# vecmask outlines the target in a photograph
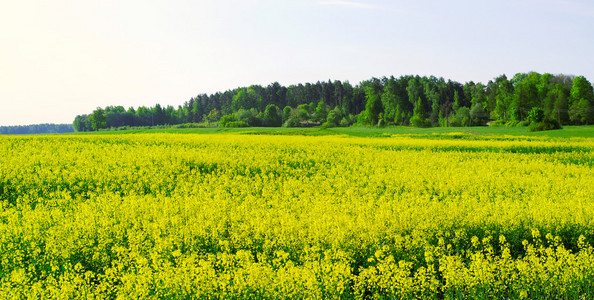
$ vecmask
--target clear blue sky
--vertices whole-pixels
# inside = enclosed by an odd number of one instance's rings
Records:
[[[0,9],[0,125],[17,125],[43,123],[71,123],[76,115],[90,112],[98,106],[117,105],[129,106],[179,105],[200,93],[211,93],[253,84],[265,85],[277,81],[284,85],[322,80],[347,80],[354,84],[372,77],[409,74],[432,75],[462,82],[473,80],[485,83],[499,75],[530,71],[582,75],[594,81],[594,1],[576,0],[502,0],[498,1],[358,0],[349,1],[315,0],[268,1],[264,0],[219,1],[165,0],[20,0],[3,2]]]

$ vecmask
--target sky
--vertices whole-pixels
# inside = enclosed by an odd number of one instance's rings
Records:
[[[163,105],[181,105],[195,95],[216,92],[254,84],[267,85],[275,81],[284,85],[331,80],[349,81],[353,84],[374,77],[407,75],[432,75],[461,82],[473,81],[486,83],[502,73],[511,76],[520,72],[559,73],[584,76],[594,81],[594,1],[576,0],[452,0],[448,1],[426,0],[334,0],[206,0],[20,0],[3,2],[0,9],[0,126],[48,123],[71,123],[76,115],[89,113],[98,107],[117,105],[128,107]]]

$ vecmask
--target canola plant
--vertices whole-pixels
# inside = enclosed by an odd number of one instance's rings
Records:
[[[68,299],[159,298],[182,299],[239,298],[456,299],[594,299],[594,139],[496,136],[471,138],[461,135],[433,137],[398,136],[375,138],[211,134],[156,134],[24,136],[0,137],[0,299]]]

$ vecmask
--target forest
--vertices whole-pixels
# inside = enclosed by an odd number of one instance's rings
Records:
[[[210,94],[199,94],[178,107],[155,105],[151,107],[125,108],[121,106],[100,107],[88,114],[76,116],[73,125],[74,131],[93,131],[112,128],[184,124],[177,126],[272,127],[349,126],[356,123],[371,126],[402,125],[420,127],[440,126],[445,127],[482,126],[487,125],[528,126],[530,119],[558,128],[562,125],[582,125],[594,123],[594,94],[592,84],[583,76],[530,72],[517,74],[510,78],[503,74],[484,84],[471,81],[464,84],[442,78],[409,75],[398,77],[373,78],[352,86],[348,81],[332,81],[283,86],[276,81],[267,86],[255,85]]]
[[[33,125],[28,125],[6,126],[0,126],[0,134],[41,134],[66,133],[73,132],[73,126],[69,124],[37,124]]]

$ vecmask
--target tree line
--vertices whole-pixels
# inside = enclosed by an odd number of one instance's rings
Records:
[[[72,124],[36,124],[34,125],[28,125],[6,126],[0,126],[0,134],[6,134],[10,135],[15,134],[44,134],[61,133],[65,133],[74,132]]]
[[[421,127],[438,126],[478,126],[490,124],[512,125],[527,124],[530,115],[538,115],[540,119],[563,125],[594,124],[594,94],[592,84],[583,76],[530,73],[517,73],[512,79],[503,74],[484,84],[471,81],[464,84],[442,78],[409,75],[398,77],[373,78],[352,86],[349,82],[332,81],[283,86],[276,82],[267,86],[255,85],[233,89],[209,95],[201,94],[193,97],[178,107],[156,105],[151,107],[125,108],[121,106],[98,108],[90,114],[76,116],[73,125],[75,131],[90,131],[123,126],[150,126],[195,123],[217,124],[222,127],[261,126],[284,126],[291,127],[323,125],[328,126],[347,126],[357,123],[375,126],[402,125]]]

